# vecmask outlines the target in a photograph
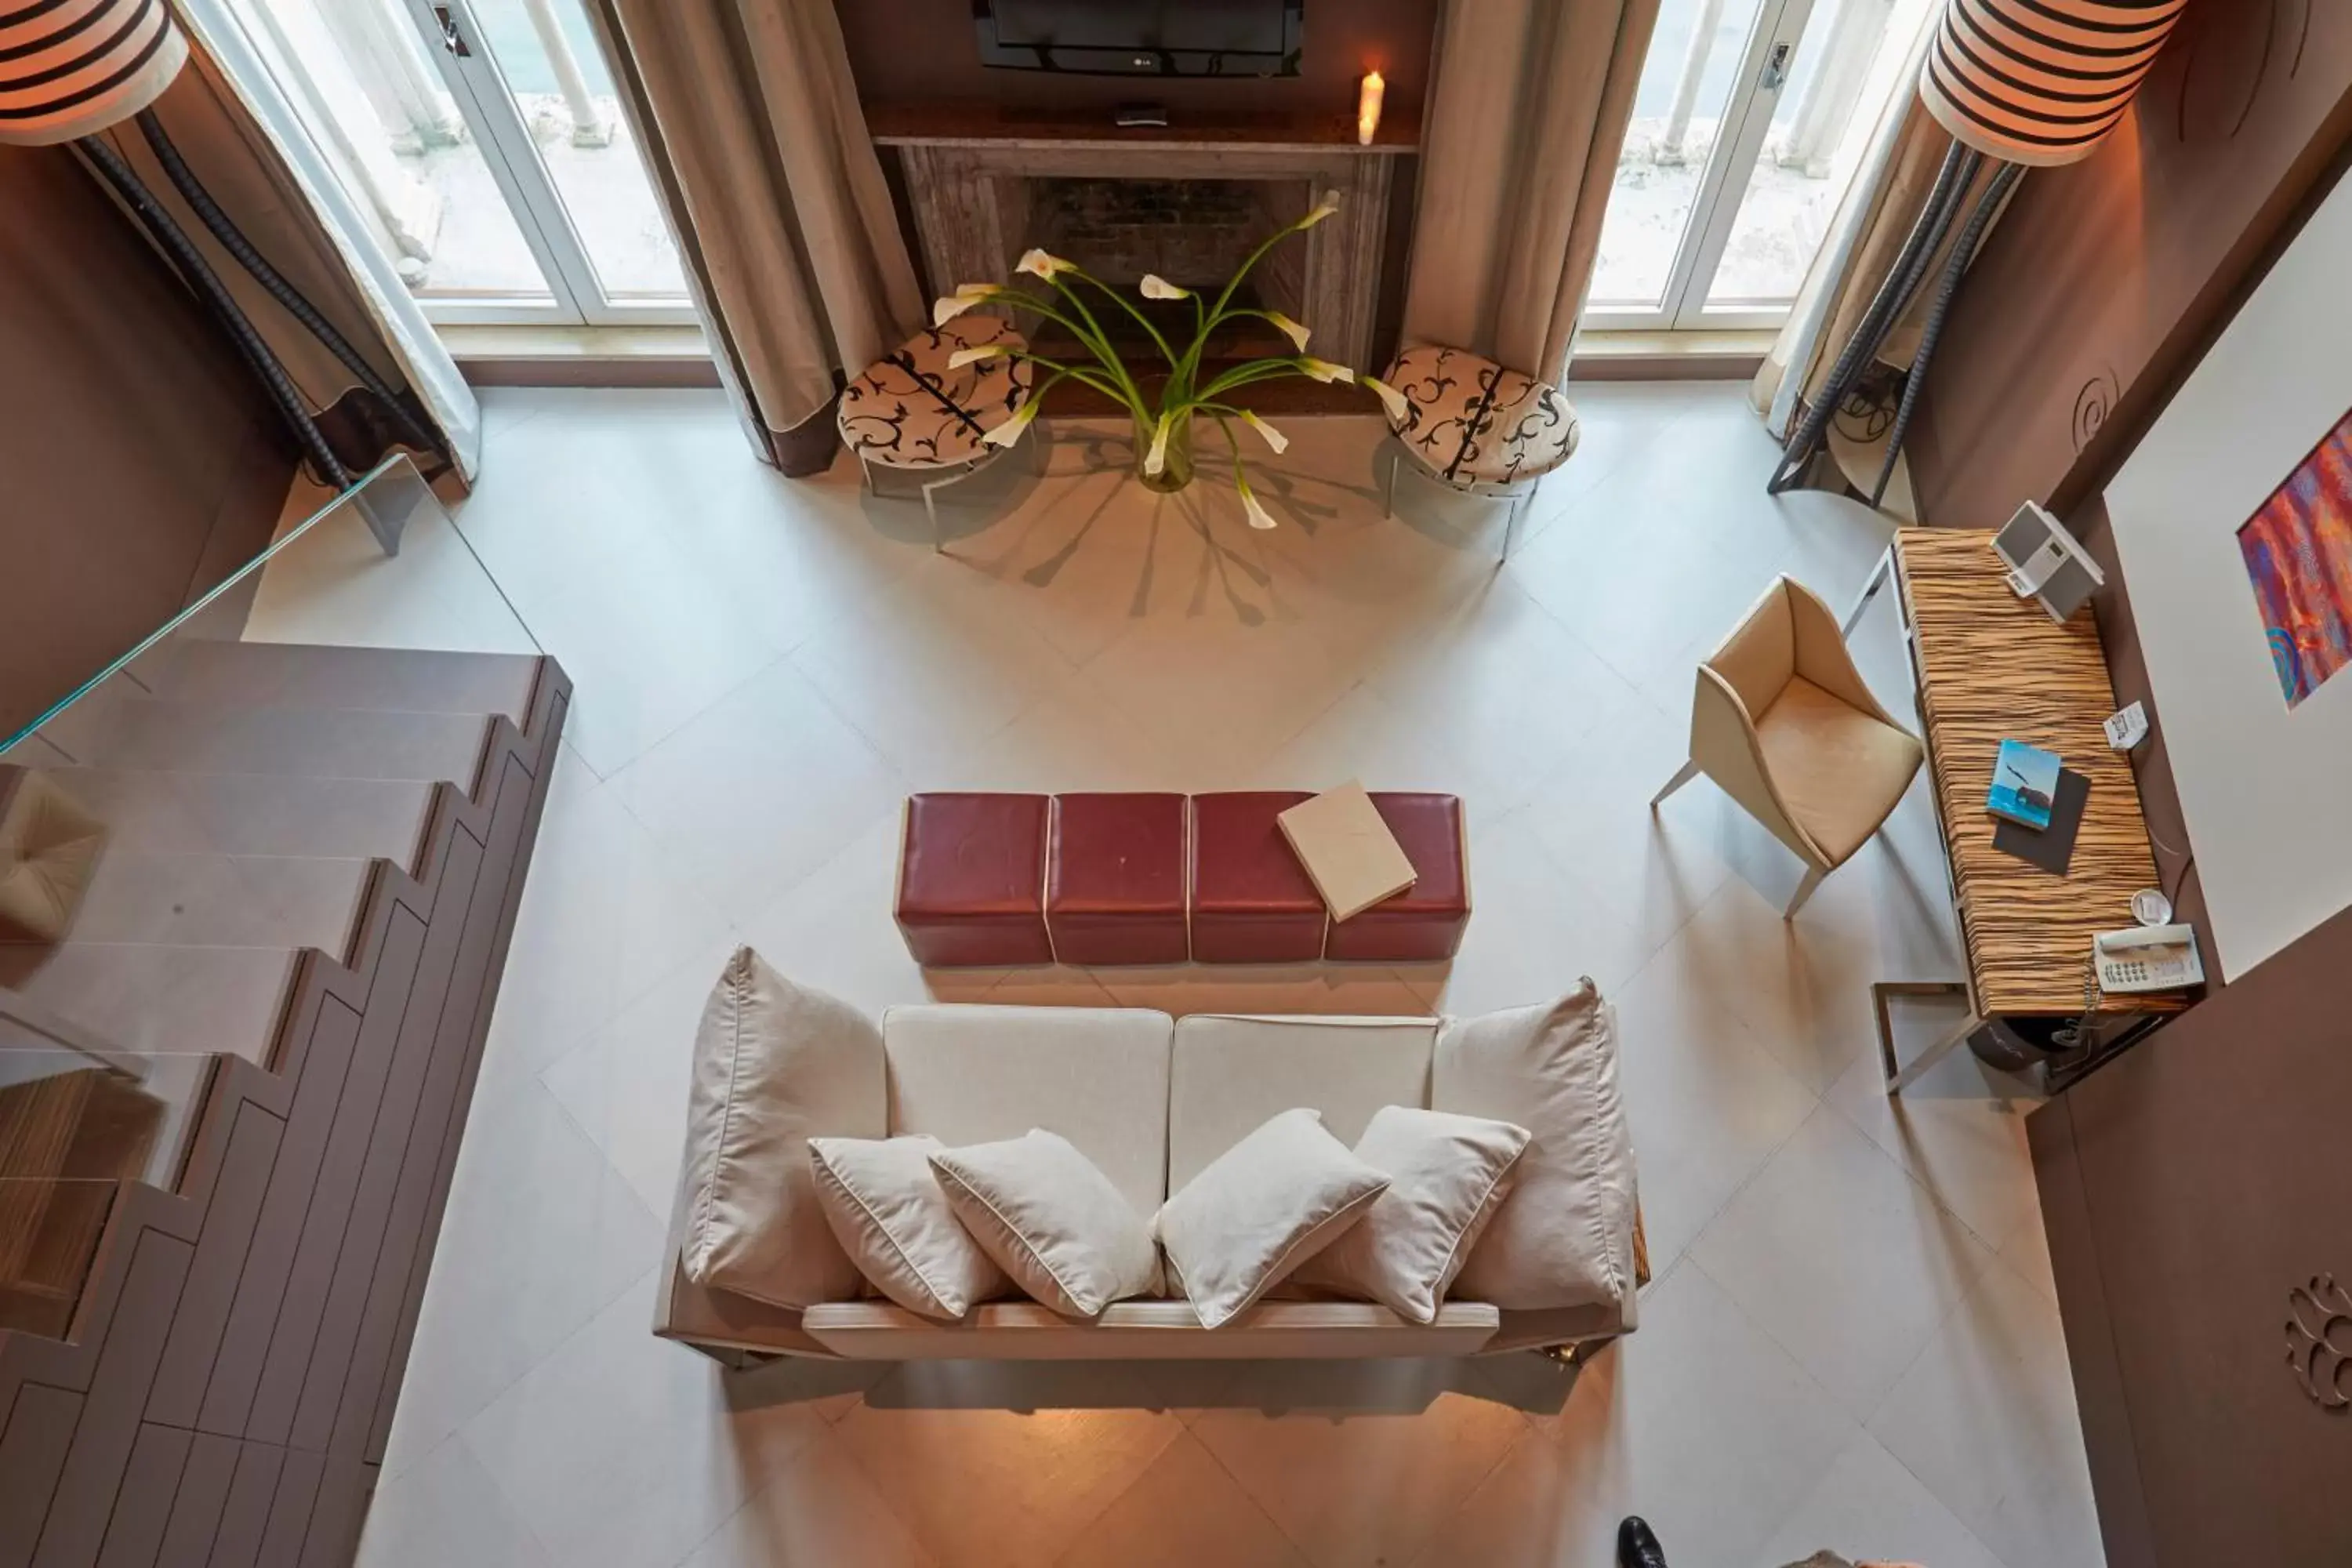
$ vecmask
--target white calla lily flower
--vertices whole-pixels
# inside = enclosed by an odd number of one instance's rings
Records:
[[[1262,437],[1273,451],[1279,454],[1286,450],[1289,439],[1269,424],[1263,421],[1253,411],[1242,410],[1240,418]]]
[[[1021,434],[1038,416],[1042,408],[1042,401],[1033,396],[1009,419],[984,433],[982,438],[983,443],[1001,447],[1010,447],[1017,441]]]
[[[1310,328],[1279,311],[1269,310],[1263,313],[1265,320],[1289,338],[1297,351],[1304,353],[1310,336]]]
[[[1355,373],[1347,366],[1311,357],[1303,357],[1298,363],[1303,374],[1318,382],[1327,384],[1351,383],[1355,380]]]
[[[1262,505],[1249,489],[1244,485],[1238,488],[1248,525],[1255,530],[1268,531],[1277,528],[1279,522]]]
[[[934,303],[933,322],[935,327],[943,326],[949,321],[993,298],[1001,291],[997,286],[984,283],[966,283],[959,286],[950,295],[940,299]]]
[[[1140,292],[1145,298],[1157,300],[1171,300],[1192,297],[1192,289],[1171,284],[1156,274],[1147,274],[1141,279],[1139,286]]]
[[[954,352],[950,357],[949,365],[950,369],[961,368],[982,361],[1008,356],[1012,351],[1008,346],[1001,342],[992,342],[964,348]]]
[[[1163,413],[1156,425],[1153,439],[1145,458],[1143,471],[1148,475],[1159,475],[1165,468],[1166,450],[1171,432],[1171,419]]]
[[[1316,206],[1297,222],[1294,227],[1300,230],[1309,228],[1334,215],[1339,209],[1339,196],[1337,189],[1325,192]]]
[[[1402,426],[1411,420],[1411,409],[1407,399],[1395,388],[1377,378],[1367,375],[1359,378],[1361,384],[1373,391],[1383,405],[1392,424]]]
[[[1032,248],[1024,254],[1017,264],[1016,270],[1050,281],[1059,273],[1073,269],[1076,264],[1054,256],[1039,248]]]

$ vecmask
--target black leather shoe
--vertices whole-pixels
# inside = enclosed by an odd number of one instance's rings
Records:
[[[1639,1516],[1629,1516],[1622,1521],[1618,1534],[1617,1558],[1620,1568],[1669,1568],[1663,1550],[1650,1526]]]

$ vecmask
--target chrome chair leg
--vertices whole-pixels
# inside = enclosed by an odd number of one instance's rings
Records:
[[[1812,895],[1826,876],[1825,871],[1819,868],[1808,868],[1807,872],[1784,911],[1784,921],[1792,920]]]
[[[934,553],[946,553],[944,537],[936,506],[935,490],[952,480],[941,480],[923,484],[921,488],[922,498],[934,538]]]
[[[1394,518],[1393,496],[1402,452],[1391,439],[1383,493],[1383,517],[1389,519]]]

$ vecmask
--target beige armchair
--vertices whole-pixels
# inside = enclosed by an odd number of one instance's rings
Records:
[[[1804,860],[1808,871],[1784,913],[1792,918],[1827,874],[1850,858],[1889,817],[1924,760],[1922,743],[1891,717],[1872,694],[1847,652],[1836,618],[1819,596],[1782,575],[1696,673],[1688,763],[1653,797],[1652,808],[1702,772]]]

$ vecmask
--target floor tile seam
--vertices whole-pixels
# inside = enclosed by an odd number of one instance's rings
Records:
[[[1215,1446],[1198,1436],[1190,1424],[1180,1424],[1249,1503],[1301,1560],[1312,1565],[1319,1563],[1309,1542],[1301,1540],[1259,1501],[1247,1482],[1227,1463]],[[1492,1467],[1482,1472],[1478,1480],[1464,1493],[1463,1500],[1446,1516],[1448,1520],[1474,1495],[1503,1461],[1533,1431],[1523,1413],[1513,1411],[1521,1418],[1522,1429],[1504,1449]],[[1416,1552],[1413,1561],[1417,1562],[1423,1553]]]
[[[1895,1152],[1887,1149],[1875,1133],[1838,1104],[1828,1089],[1820,1094],[1821,1102],[1834,1111],[1848,1129],[1855,1132],[1875,1152],[1899,1170],[1925,1193],[1939,1212],[1958,1226],[1988,1252],[1995,1261],[2004,1261],[2004,1242],[1999,1242],[1970,1223]],[[1901,1121],[1900,1094],[1887,1097],[1895,1102],[1895,1112]],[[2039,1224],[2038,1208],[2032,1217]],[[2011,1271],[2022,1275],[2012,1264]],[[2016,1237],[2013,1229],[2011,1239]],[[2037,1289],[2036,1295],[2043,1294]],[[1850,1063],[1847,1071],[1853,1070]]]
[[[581,1136],[604,1166],[606,1174],[620,1184],[638,1209],[652,1224],[667,1231],[667,1217],[655,1213],[623,1171],[618,1168],[601,1139],[579,1119],[562,1095],[544,1080],[558,1062],[567,1060],[574,1052],[567,1051],[530,1080],[551,1100],[565,1123]],[[583,1049],[602,1034],[601,1027],[573,1050]],[[609,1300],[598,1308],[599,1312],[610,1304]]]
[[[769,1468],[761,1471],[759,1483],[748,1489],[738,1506],[668,1563],[665,1568],[682,1568],[784,1479],[780,1468],[799,1459],[814,1444],[832,1438],[834,1426],[822,1419],[782,1454],[771,1459]],[[860,1468],[859,1479],[884,1510],[898,1523],[902,1534],[912,1542],[927,1568],[938,1568],[939,1558],[888,1504]]]
[[[883,771],[903,788],[908,784],[907,773],[880,740],[827,689],[825,685],[800,661],[806,649],[805,644],[803,648],[781,656],[828,711],[855,735]],[[973,740],[959,762],[981,752],[1041,706],[1045,694],[1033,692],[1004,720]]]

